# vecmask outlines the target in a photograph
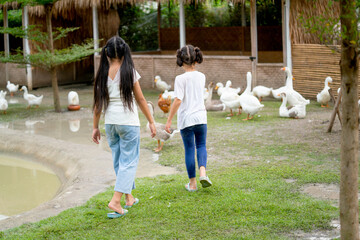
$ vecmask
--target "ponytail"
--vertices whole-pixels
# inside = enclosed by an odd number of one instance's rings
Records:
[[[178,49],[176,54],[177,58],[176,62],[178,66],[182,67],[184,65],[182,64],[192,65],[196,63],[200,64],[201,63],[203,62],[203,55],[200,49],[200,48],[192,46],[193,45],[187,45],[179,49]]]
[[[200,49],[201,48],[196,47],[194,48],[195,54],[195,62],[199,64],[202,63],[203,59],[203,55]]]
[[[109,102],[109,96],[107,87],[107,83],[109,68],[109,62],[107,58],[107,50],[106,46],[102,48],[99,68],[95,78],[94,87],[94,100],[92,109],[96,114],[100,114],[103,108],[106,110],[108,106]]]

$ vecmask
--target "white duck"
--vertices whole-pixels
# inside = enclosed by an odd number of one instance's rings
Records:
[[[240,95],[239,100],[241,107],[244,112],[248,114],[246,119],[242,119],[244,120],[248,120],[252,119],[254,115],[264,107],[264,105],[260,103],[260,102],[256,97],[252,95],[251,90],[252,75],[251,72],[248,72],[247,75],[247,84],[246,88],[242,94]],[[251,115],[251,119],[250,117]]]
[[[332,83],[332,79],[331,77],[327,77],[325,80],[325,84],[324,88],[321,92],[317,94],[317,103],[318,101],[321,105],[321,107],[329,107],[328,104],[331,98],[329,91],[330,87],[329,86],[330,83]]]
[[[175,95],[174,91],[171,91],[165,90],[162,95],[163,98],[166,99],[169,97],[171,98],[172,101],[175,97]]]
[[[27,89],[26,86],[22,86],[21,90],[19,91],[24,91],[24,99],[27,100],[28,104],[28,107],[26,108],[29,108],[34,105],[38,107],[41,103],[43,98],[43,95],[39,96],[39,97],[32,94],[29,94]]]
[[[264,97],[270,96],[270,93],[271,95],[273,89],[271,88],[270,88],[263,86],[257,86],[255,87],[254,87],[252,92],[254,96],[255,96],[259,99],[260,103]]]
[[[74,91],[70,91],[68,94],[68,105],[79,105],[79,98],[78,93]]]
[[[213,82],[210,82],[208,86],[208,91],[209,95],[206,100],[205,102],[205,106],[207,111],[224,111],[226,107],[226,105],[219,100],[212,100],[212,95],[214,86]]]
[[[233,116],[233,109],[239,109],[238,114],[239,116],[241,113],[239,98],[240,96],[235,92],[230,90],[226,90],[226,88],[223,88],[221,93],[220,100],[226,107],[230,109],[230,113],[229,116]]]
[[[172,85],[167,84],[166,82],[161,80],[161,77],[157,75],[155,78],[155,81],[154,79],[157,88],[162,91],[169,90],[170,90],[171,86]]]
[[[2,91],[1,89],[0,94],[0,110],[3,111],[4,114],[6,114],[6,110],[8,109],[8,103],[6,99],[5,98],[5,97],[7,93],[6,91]]]
[[[11,81],[7,81],[7,86],[6,86],[10,93],[10,96],[13,96],[15,92],[17,92],[19,88],[19,85],[18,84],[16,85],[12,83],[9,82]]]
[[[280,95],[282,98],[282,103],[279,109],[279,113],[280,117],[297,118],[305,118],[306,114],[306,104],[302,103],[294,106],[288,109],[286,105],[287,103],[287,98],[286,93],[281,93]]]
[[[155,123],[156,132],[156,136],[153,138],[156,139],[158,142],[158,147],[153,150],[156,152],[160,152],[162,149],[164,142],[172,138],[173,137],[175,133],[179,132],[179,130],[170,129],[171,133],[171,134],[165,131],[165,124],[163,124],[155,122],[154,115],[154,106],[152,102],[148,101],[148,107],[153,118]],[[147,124],[147,129],[150,130],[149,125],[149,121]],[[161,141],[161,145],[160,143]]]

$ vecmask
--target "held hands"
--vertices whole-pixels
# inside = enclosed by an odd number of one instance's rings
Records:
[[[100,132],[98,128],[94,128],[93,131],[92,136],[92,140],[97,144],[99,144],[99,140],[101,139]]]
[[[155,124],[153,123],[149,123],[149,127],[151,132],[151,137],[153,138],[154,136],[155,138],[156,132]]]

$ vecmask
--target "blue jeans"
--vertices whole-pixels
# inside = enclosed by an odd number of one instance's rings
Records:
[[[135,176],[138,163],[139,159],[140,147],[140,126],[133,126],[110,124],[105,124],[105,129],[108,143],[112,151],[113,164],[116,175],[115,191],[127,194],[131,194],[132,189],[135,189]]]
[[[189,179],[196,177],[195,158],[195,148],[196,146],[198,167],[204,166],[206,169],[207,157],[206,143],[207,129],[207,124],[199,124],[185,128],[180,131],[184,145],[185,151],[185,161]]]

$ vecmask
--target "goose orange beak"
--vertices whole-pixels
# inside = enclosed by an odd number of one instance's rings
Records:
[[[284,67],[282,68],[280,69],[284,71],[285,71],[285,67]]]
[[[216,86],[215,89],[216,91],[218,88],[218,86]]]

